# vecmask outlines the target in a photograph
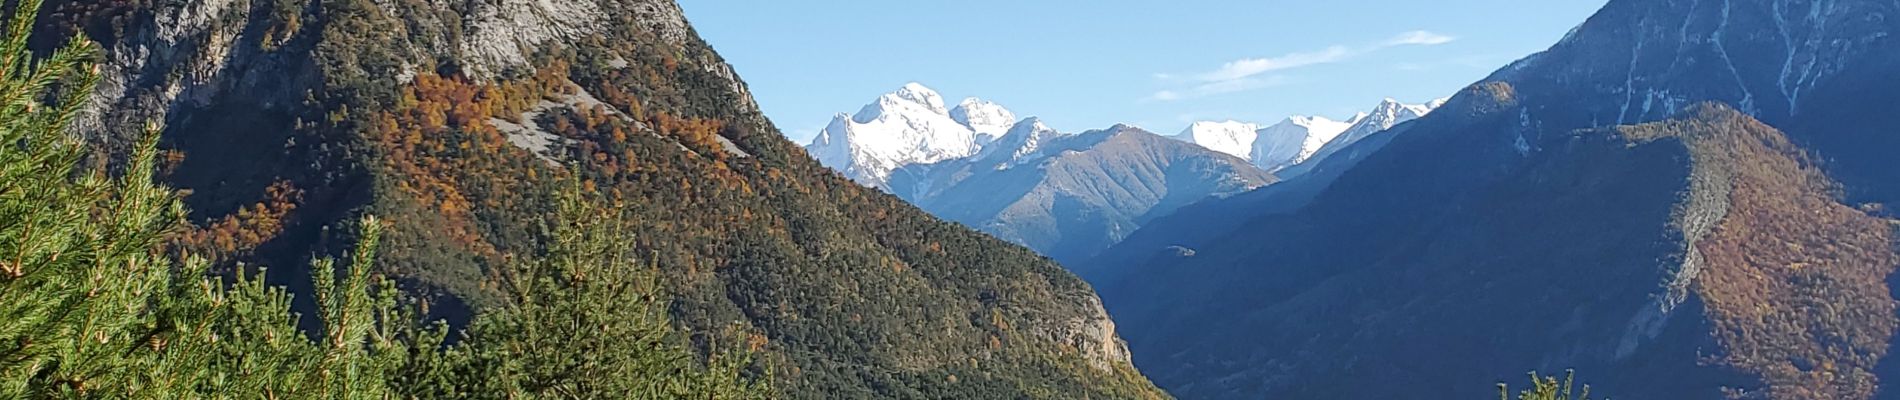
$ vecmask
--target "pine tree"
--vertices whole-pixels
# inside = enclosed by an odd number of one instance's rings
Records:
[[[772,392],[763,384],[768,377],[740,378],[752,364],[746,350],[726,349],[715,339],[709,361],[704,363],[690,349],[676,344],[679,338],[665,309],[657,269],[633,259],[629,242],[616,236],[628,232],[626,218],[585,199],[575,183],[561,195],[561,217],[543,227],[547,240],[540,256],[510,265],[498,279],[507,295],[507,305],[478,317],[469,328],[463,345],[451,349],[446,362],[470,378],[455,388],[438,387],[411,394],[426,397],[452,396],[525,398],[740,399],[768,398]]]
[[[1516,400],[1589,400],[1590,386],[1583,385],[1579,394],[1575,389],[1574,370],[1567,370],[1564,376],[1561,380],[1554,376],[1543,376],[1534,371],[1529,374],[1532,382],[1531,387],[1518,393]],[[1498,383],[1499,395],[1499,400],[1511,400],[1509,386],[1504,383]]]
[[[84,147],[65,130],[96,82],[89,44],[76,39],[45,60],[34,60],[25,45],[40,1],[19,1],[0,45],[0,218],[0,360],[0,397],[15,398],[60,394],[82,394],[131,362],[120,356],[157,323],[147,306],[148,299],[165,288],[172,272],[152,250],[179,207],[166,202],[167,192],[137,182],[150,176],[134,172],[116,180],[74,170],[84,153]],[[150,166],[149,153],[134,160],[136,166]]]
[[[293,324],[285,292],[240,274],[233,286],[208,276],[206,263],[190,257],[180,264],[161,252],[161,244],[185,215],[174,191],[153,183],[156,135],[148,135],[117,176],[78,167],[88,148],[67,129],[96,83],[92,46],[79,38],[42,60],[34,60],[25,45],[40,1],[20,1],[0,46],[0,182],[0,398],[162,398],[240,396],[335,398],[378,394],[396,354],[407,354],[406,344],[371,335],[394,316],[393,291],[386,286],[373,297],[365,267],[370,264],[381,225],[373,219],[363,220],[363,241],[342,280],[318,279],[324,341],[312,342]],[[334,276],[332,261],[315,262],[318,277]]]

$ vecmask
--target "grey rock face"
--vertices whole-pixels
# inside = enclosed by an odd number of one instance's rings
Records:
[[[548,42],[573,40],[596,31],[606,18],[596,2],[589,1],[505,0],[497,2],[473,2],[473,8],[464,18],[467,29],[466,35],[459,45],[463,50],[471,72],[477,75],[488,76],[506,69],[529,67],[528,54]]]

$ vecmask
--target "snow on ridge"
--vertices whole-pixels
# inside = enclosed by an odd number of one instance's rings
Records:
[[[1268,127],[1239,121],[1205,121],[1195,122],[1173,138],[1246,159],[1264,170],[1274,171],[1312,159],[1330,145],[1342,146],[1400,123],[1423,116],[1445,103],[1447,98],[1436,99],[1420,104],[1407,104],[1387,97],[1371,110],[1358,113],[1344,122],[1318,116],[1294,115]]]
[[[1260,129],[1254,147],[1252,162],[1263,170],[1275,171],[1304,161],[1326,144],[1353,125],[1352,121],[1335,121],[1321,116],[1304,116],[1296,115],[1270,126]]]
[[[954,120],[970,128],[979,136],[977,141],[985,143],[998,138],[1009,132],[1012,127],[1017,123],[1018,118],[1013,112],[994,102],[974,97],[970,97],[962,101],[954,108],[949,111],[948,115]]]
[[[1425,116],[1444,104],[1449,99],[1437,99],[1421,104],[1407,104],[1388,98],[1368,112],[1358,114],[1351,123],[1350,127],[1322,145],[1317,150],[1298,162],[1303,163],[1317,162],[1361,140],[1405,122]]]
[[[972,96],[948,108],[941,93],[913,81],[880,96],[854,114],[838,114],[805,148],[817,160],[864,185],[885,189],[892,172],[906,166],[969,158],[1000,161],[999,168],[1005,168],[1020,160],[1036,157],[1044,140],[1061,134],[1036,117],[1018,119],[1017,114],[994,102]],[[1293,115],[1270,126],[1235,120],[1194,122],[1171,138],[1244,159],[1263,170],[1274,171],[1320,158],[1340,147],[1403,122],[1420,117],[1442,105],[1446,99],[1437,99],[1421,104],[1406,104],[1387,97],[1376,107],[1343,121],[1317,116]]]
[[[1064,135],[1044,123],[1039,117],[1027,117],[1016,123],[1003,135],[990,144],[983,147],[973,159],[983,163],[993,163],[996,170],[1007,169],[1038,158],[1042,155],[1043,145],[1050,140]]]
[[[1174,137],[1174,139],[1196,144],[1209,149],[1249,160],[1253,152],[1253,146],[1260,128],[1257,124],[1230,120],[1225,121],[1205,121],[1195,122]]]
[[[840,171],[860,184],[882,188],[887,184],[890,172],[908,165],[932,163],[973,156],[986,144],[1005,134],[1016,122],[1014,113],[993,102],[974,98],[964,100],[955,109],[947,108],[941,93],[919,83],[911,82],[889,93],[884,94],[852,115],[838,114],[806,149],[824,165]]]

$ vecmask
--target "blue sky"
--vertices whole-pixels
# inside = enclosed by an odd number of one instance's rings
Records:
[[[1292,114],[1314,114],[1343,119],[1388,97],[1415,103],[1446,96],[1512,60],[1545,48],[1600,7],[1605,0],[1314,0],[1296,1],[1170,0],[800,0],[680,0],[699,33],[738,69],[772,121],[801,144],[819,131],[836,112],[853,112],[879,95],[915,80],[940,91],[951,104],[969,95],[999,102],[1021,116],[1038,116],[1057,129],[1077,132],[1128,122],[1164,134],[1176,133],[1193,120],[1236,119],[1270,124]]]

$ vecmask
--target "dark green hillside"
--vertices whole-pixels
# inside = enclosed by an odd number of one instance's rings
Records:
[[[274,265],[346,249],[344,222],[371,213],[392,221],[379,266],[411,292],[428,295],[431,314],[460,324],[508,299],[495,281],[502,268],[548,238],[538,229],[556,210],[557,184],[572,178],[630,217],[614,237],[660,267],[670,314],[702,347],[733,339],[758,348],[789,398],[1162,398],[1137,372],[1089,285],[1025,249],[937,220],[890,196],[859,187],[816,164],[765,120],[732,70],[694,34],[671,1],[617,0],[571,2],[285,1],[96,4],[79,0],[50,5],[42,33],[78,25],[108,44],[103,106],[91,120],[105,145],[130,134],[142,118],[163,119],[168,179],[187,191],[197,227],[182,242],[220,256],[221,265],[257,261]],[[299,273],[279,275],[301,294]]]
[[[545,240],[500,271],[501,303],[483,312],[465,334],[452,334],[440,323],[423,323],[387,278],[372,272],[385,223],[370,216],[349,225],[356,242],[343,263],[329,258],[284,267],[306,271],[313,301],[300,331],[286,291],[260,282],[261,272],[214,276],[193,249],[165,245],[167,236],[178,232],[183,212],[176,190],[153,183],[158,159],[151,134],[139,139],[116,171],[84,161],[93,149],[72,134],[72,125],[99,79],[92,48],[83,40],[72,40],[41,60],[25,51],[25,30],[36,2],[20,2],[0,44],[0,127],[0,242],[0,368],[0,397],[17,399],[228,398],[682,398],[758,399],[775,396],[765,376],[749,372],[751,352],[725,342],[699,351],[679,336],[652,289],[654,273],[629,258],[625,243],[600,234],[622,223],[613,213],[577,200],[587,196],[564,184],[560,213],[546,217]]]

